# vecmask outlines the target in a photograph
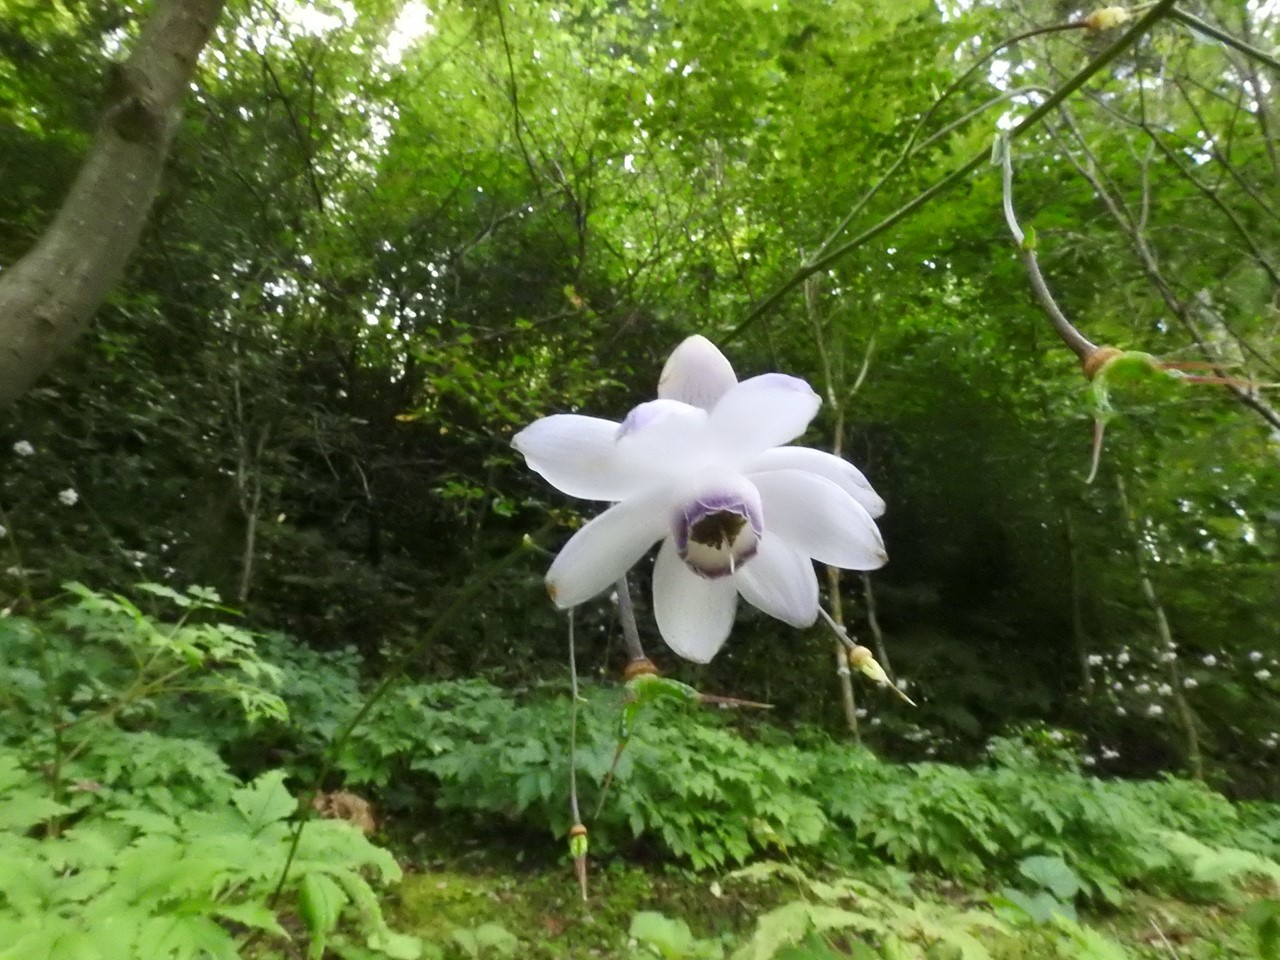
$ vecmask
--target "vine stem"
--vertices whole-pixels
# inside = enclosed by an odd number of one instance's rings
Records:
[[[746,317],[722,339],[722,343],[731,342],[807,278],[830,266],[854,250],[887,231],[935,198],[956,185],[988,161],[989,153],[985,150],[974,156],[962,166],[939,180],[875,224],[845,243],[802,266],[786,281],[753,307]],[[1158,1],[1118,39],[1059,87],[1008,132],[1010,143],[1029,130],[1138,40],[1173,7],[1173,0]]]

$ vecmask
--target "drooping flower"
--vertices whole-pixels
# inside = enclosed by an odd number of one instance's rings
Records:
[[[871,570],[888,560],[874,520],[885,506],[856,467],[822,451],[786,445],[805,431],[821,400],[804,380],[772,372],[739,382],[728,360],[705,338],[694,335],[672,353],[659,380],[658,399],[638,405],[620,423],[576,414],[549,415],[524,429],[512,440],[530,467],[565,494],[615,504],[576,533],[559,553],[546,576],[549,592],[559,608],[573,607],[603,592],[661,540],[653,578],[653,608],[663,639],[679,656],[707,663],[722,646],[732,627],[739,595],[764,612],[797,627],[812,625],[818,614],[818,584],[812,560],[847,569]]]

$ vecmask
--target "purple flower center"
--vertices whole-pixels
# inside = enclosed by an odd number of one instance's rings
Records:
[[[678,554],[690,569],[704,578],[716,578],[731,574],[755,555],[763,530],[762,515],[758,497],[753,487],[747,485],[741,489],[710,492],[687,502],[674,519],[673,530]]]

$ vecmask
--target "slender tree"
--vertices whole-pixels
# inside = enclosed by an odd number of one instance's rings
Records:
[[[98,306],[120,278],[150,212],[200,52],[208,41],[226,0],[158,0],[129,58],[107,70],[104,108],[91,148],[60,210],[31,250],[0,274],[0,406],[22,395],[85,328]]]

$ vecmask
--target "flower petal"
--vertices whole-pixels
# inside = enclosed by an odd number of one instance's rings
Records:
[[[709,427],[722,451],[740,462],[769,448],[790,442],[804,432],[820,406],[820,399],[805,380],[771,372],[745,380],[724,394],[711,413]]]
[[[669,476],[690,473],[711,456],[707,429],[708,414],[701,408],[670,399],[660,399],[643,403],[632,409],[617,430],[617,448],[622,459],[637,476]]]
[[[657,392],[660,398],[677,400],[710,410],[721,397],[737,383],[737,378],[729,361],[709,340],[698,334],[684,340],[670,355],[660,375]]]
[[[787,469],[754,474],[751,479],[760,493],[764,512],[765,532],[762,542],[777,535],[789,545],[805,555],[830,565],[853,570],[868,570],[880,568],[888,560],[879,531],[866,509],[832,481],[805,471]]]
[[[873,518],[881,516],[885,511],[885,503],[875,492],[861,471],[845,460],[823,451],[801,447],[777,447],[761,453],[744,466],[744,472],[749,476],[754,473],[785,469],[796,469],[815,474],[833,482],[862,505]]]
[[[755,556],[737,570],[734,580],[743,597],[758,609],[795,627],[807,627],[815,621],[818,615],[819,591],[817,578],[811,560],[776,536],[767,536],[760,543]]]
[[[660,633],[668,646],[681,657],[699,663],[709,662],[729,636],[735,617],[738,591],[732,578],[705,579],[692,572],[678,556],[673,541],[669,538],[662,543],[655,566],[653,584],[654,611]]]
[[[556,605],[562,609],[575,606],[602,592],[640,559],[651,545],[670,531],[670,492],[662,490],[629,498],[613,506],[581,528],[564,546],[553,562],[546,576],[548,591]]]
[[[512,445],[524,456],[529,467],[563,493],[584,499],[614,501],[621,500],[637,489],[642,481],[625,456],[621,455],[616,441],[619,425],[612,421],[580,415],[562,414],[540,419],[519,432],[512,440]]]

